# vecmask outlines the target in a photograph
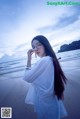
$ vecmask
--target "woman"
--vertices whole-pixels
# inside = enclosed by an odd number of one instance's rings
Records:
[[[31,87],[30,87],[27,95],[26,96],[25,103],[29,104],[33,104],[34,105],[34,109],[37,113],[38,117],[38,119],[61,119],[63,117],[67,116],[67,113],[64,106],[62,101],[63,97],[63,93],[65,88],[65,85],[67,80],[63,72],[55,54],[49,42],[46,37],[42,36],[43,35],[39,35],[35,37],[34,37],[31,43],[33,49],[30,49],[28,52],[28,58],[26,71],[24,76],[24,80],[30,83],[31,83]],[[31,69],[31,55],[35,52],[40,58],[40,60],[35,63],[35,64]]]

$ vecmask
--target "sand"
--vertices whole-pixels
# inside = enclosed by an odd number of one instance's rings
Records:
[[[65,63],[65,62],[61,65],[63,65],[63,68],[65,72],[66,76],[68,79],[67,85],[65,91],[64,95],[65,99],[64,97],[64,103],[68,113],[68,117],[64,118],[65,119],[80,119],[80,60],[77,60],[73,61],[69,61]]]
[[[14,80],[6,77],[6,81],[3,76],[2,78],[0,75],[0,107],[12,107],[13,115],[13,119],[36,119],[37,117],[36,113],[33,112],[33,107],[30,105],[25,104],[24,102],[26,94],[27,94],[28,88],[29,87],[27,83],[21,79],[17,79],[15,78]],[[70,61],[61,63],[63,69],[68,79],[68,83],[67,83],[65,92],[64,93],[64,104],[68,113],[68,117],[64,118],[65,119],[80,119],[80,68],[78,64],[79,60],[78,61],[77,60],[75,64],[74,62],[76,61]]]
[[[30,105],[25,104],[25,97],[27,93],[29,85],[28,87],[28,84],[26,82],[20,79],[10,80],[12,79],[5,79],[7,80],[2,79],[1,81],[0,79],[0,107],[12,107],[12,115],[13,119],[36,119],[36,113],[33,112],[33,107]]]

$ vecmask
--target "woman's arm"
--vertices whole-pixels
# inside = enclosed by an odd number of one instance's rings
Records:
[[[28,59],[27,62],[27,67],[31,67],[31,60]]]
[[[31,48],[27,53],[28,58],[27,59],[27,67],[31,67],[31,57],[33,53],[33,50]]]
[[[32,82],[43,73],[46,69],[49,70],[51,69],[49,68],[53,66],[51,65],[53,65],[51,60],[50,57],[44,57],[46,58],[42,58],[40,62],[39,62],[34,66],[30,69],[32,70],[29,70],[25,71],[24,78],[22,79],[28,82]]]

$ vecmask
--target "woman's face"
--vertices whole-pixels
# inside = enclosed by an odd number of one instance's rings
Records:
[[[46,56],[45,49],[43,45],[37,40],[33,40],[32,44],[32,48],[35,49],[35,53],[40,57]]]

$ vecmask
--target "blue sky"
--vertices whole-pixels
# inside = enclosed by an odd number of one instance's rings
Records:
[[[39,34],[41,34],[47,37],[49,40],[55,51],[57,51],[62,44],[69,43],[75,40],[79,40],[80,38],[80,14],[79,12],[80,6],[67,6],[69,5],[61,6],[48,6],[47,4],[47,0],[0,0],[0,57],[6,54],[12,55],[12,54],[17,52],[18,51],[23,51],[29,48],[30,48],[30,43],[33,37]],[[59,1],[61,0],[53,0],[55,1]],[[65,1],[69,1],[70,0],[63,0]],[[75,0],[71,0],[71,1],[75,1]],[[76,1],[80,1],[78,0],[76,0]]]

